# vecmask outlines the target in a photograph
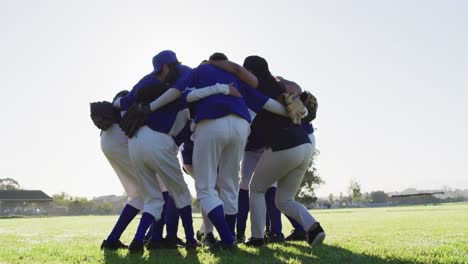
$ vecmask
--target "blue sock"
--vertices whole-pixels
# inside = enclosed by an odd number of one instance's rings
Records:
[[[189,242],[196,242],[195,238],[194,237],[193,223],[192,214],[192,209],[190,205],[183,208],[179,209],[178,210],[179,214],[181,218],[185,233],[186,239]]]
[[[225,218],[224,211],[222,205],[219,205],[219,206],[215,208],[208,213],[208,217],[211,221],[215,227],[219,234],[222,242],[226,244],[230,244],[234,243],[234,237],[231,232]]]
[[[129,224],[135,217],[139,212],[139,209],[136,208],[128,204],[126,204],[124,208],[119,217],[119,218],[110,234],[109,235],[106,240],[109,241],[115,241],[119,240],[122,234],[125,230]]]
[[[306,232],[304,228],[303,228],[301,224],[291,217],[290,217],[286,215],[286,216],[291,223],[294,229],[295,230],[301,232]]]
[[[165,223],[166,216],[167,210],[167,202],[165,202],[164,206],[163,204],[163,209],[161,213],[161,218],[158,220],[154,220],[150,230],[151,232],[151,241],[155,242],[160,241],[162,240],[163,236],[163,231]],[[164,198],[164,194],[163,192],[163,196]]]
[[[279,236],[283,236],[282,231],[281,212],[276,206],[275,200],[276,192],[276,187],[270,187],[265,194],[265,195],[267,214],[269,218],[270,224],[270,229],[275,235]]]
[[[151,214],[144,212],[141,217],[140,222],[138,226],[136,234],[135,233],[134,239],[143,243],[144,241],[145,234],[148,229],[153,222],[154,221],[154,217]]]
[[[234,214],[230,215],[226,214],[225,217],[226,221],[233,236],[235,236],[235,232],[236,220],[237,214]]]
[[[175,205],[174,201],[172,197],[168,195],[167,207],[166,216],[166,237],[169,238],[175,238],[177,237],[179,221],[179,214],[178,210]]]
[[[238,234],[245,234],[246,226],[247,219],[249,211],[249,191],[247,190],[239,189],[238,204],[237,224],[236,228]]]

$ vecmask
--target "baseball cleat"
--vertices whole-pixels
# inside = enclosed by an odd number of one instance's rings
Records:
[[[244,233],[240,233],[236,234],[236,241],[238,244],[245,243],[246,239],[246,237]]]
[[[210,248],[217,244],[218,242],[218,241],[214,236],[212,232],[209,233],[203,237],[202,242],[204,246],[205,247]]]
[[[128,246],[124,244],[119,240],[115,241],[111,241],[103,240],[103,241],[100,247],[101,250],[110,250],[127,249],[128,247]]]
[[[133,240],[129,246],[128,249],[131,254],[143,255],[144,251],[144,246],[143,242],[137,240]]]
[[[314,246],[322,243],[326,236],[326,235],[319,222],[317,222],[311,226],[308,232],[307,237],[308,243],[312,246]]]
[[[163,239],[163,242],[164,248],[169,249],[176,249],[180,247],[184,247],[185,245],[185,244],[180,238],[176,237],[167,237]]]
[[[236,242],[234,242],[231,244],[225,244],[224,242],[220,241],[218,242],[212,246],[208,248],[210,251],[214,252],[223,250],[228,251],[229,251],[233,252],[238,250],[238,247]]]
[[[306,241],[307,239],[307,233],[302,231],[294,230],[284,239],[287,241]]]
[[[185,248],[189,250],[193,250],[201,246],[201,244],[197,241],[194,239],[192,240],[187,240],[185,244]]]
[[[196,238],[198,241],[202,241],[204,234],[205,233],[200,230],[199,229],[196,233]]]
[[[265,239],[263,238],[257,238],[251,237],[245,244],[246,246],[253,247],[261,247],[265,245]]]
[[[267,235],[266,233],[264,238],[266,243],[284,243],[285,241],[284,234],[278,235],[272,232],[269,232]]]

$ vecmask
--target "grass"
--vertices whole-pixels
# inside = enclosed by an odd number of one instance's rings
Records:
[[[241,245],[239,252],[233,253],[228,252],[210,253],[200,249],[191,253],[184,249],[147,252],[141,257],[129,255],[125,249],[115,252],[101,252],[98,247],[116,221],[117,216],[91,216],[69,217],[0,219],[0,263],[227,263],[231,264],[240,263],[423,263],[468,263],[468,202],[457,204],[385,208],[317,210],[310,211],[321,223],[327,233],[325,244],[312,249],[306,242],[298,242],[283,244],[272,244],[260,249],[250,248]],[[129,243],[136,229],[138,221],[134,221],[122,237],[123,242]],[[285,218],[283,223],[285,235],[289,233],[290,225]],[[200,215],[194,215],[194,226],[198,227],[201,220]],[[183,238],[183,231],[180,227],[179,236]]]

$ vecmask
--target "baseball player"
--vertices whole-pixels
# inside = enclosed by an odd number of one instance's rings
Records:
[[[136,169],[140,183],[143,188],[145,197],[143,214],[135,236],[129,247],[130,252],[142,254],[143,250],[144,234],[154,219],[160,219],[164,202],[161,188],[155,177],[156,172],[160,176],[162,181],[173,197],[186,232],[187,246],[192,247],[198,246],[193,233],[191,209],[191,196],[182,174],[177,158],[177,148],[171,136],[179,133],[174,125],[179,113],[183,108],[178,100],[163,109],[153,112],[145,119],[146,125],[129,134],[129,148],[130,158]],[[143,87],[160,84],[170,73],[171,68],[178,72],[179,76],[183,76],[189,72],[190,68],[179,63],[174,52],[166,50],[159,53],[153,59],[154,71],[142,79],[132,90],[129,94],[116,100],[114,106],[121,109],[128,110],[126,115],[134,112],[130,108],[139,96],[139,90],[145,91]],[[151,241],[146,245],[149,250],[160,247]]]
[[[103,120],[101,113],[93,113],[93,105],[92,110],[91,117],[98,128],[102,130],[100,138],[101,144],[101,148],[104,154],[117,175],[128,197],[127,202],[122,211],[117,222],[111,232],[101,245],[101,249],[106,250],[115,250],[128,247],[119,240],[122,234],[130,223],[143,207],[143,201],[141,197],[142,192],[137,182],[137,178],[135,169],[130,161],[128,150],[128,139],[118,125],[120,118],[119,112],[112,113],[111,118],[110,122]],[[127,91],[122,91],[117,94],[115,99],[127,93]],[[115,110],[111,109],[112,112]]]
[[[102,112],[90,115],[98,128],[102,129],[101,136],[101,148],[106,157],[118,176],[128,196],[128,201],[111,233],[106,240],[101,243],[101,250],[116,250],[122,248],[129,248],[120,241],[121,235],[128,225],[143,207],[143,201],[141,197],[141,189],[137,182],[137,178],[135,169],[131,163],[128,151],[128,139],[118,124],[121,118],[120,111],[115,111],[109,102],[109,104],[112,108],[108,120],[103,119]],[[171,197],[163,185],[158,175],[155,175],[161,186],[165,203],[162,212],[162,220],[154,221],[146,236],[148,240],[152,237],[154,241],[161,241],[163,230],[165,223],[166,205]],[[127,94],[129,91],[121,91],[114,97],[113,102],[118,98]],[[170,212],[172,207],[167,206]]]
[[[264,244],[264,237],[263,228],[265,225],[265,204],[264,195],[267,189],[277,180],[276,204],[283,213],[297,221],[307,230],[308,236],[308,242],[312,245],[316,245],[322,242],[326,235],[319,223],[315,220],[303,205],[294,201],[294,197],[300,186],[304,174],[309,166],[311,157],[314,150],[309,137],[301,125],[292,125],[290,121],[281,117],[276,116],[265,113],[265,123],[268,124],[265,135],[267,139],[269,147],[260,158],[250,183],[250,207],[254,207],[259,209],[251,212],[252,232],[252,236],[248,244],[254,246],[260,246]],[[279,97],[284,90],[281,87],[268,73],[266,68],[262,75],[258,75],[260,86],[265,85],[265,91],[273,98]],[[258,57],[252,57],[253,62],[258,61],[262,61],[265,59]]]

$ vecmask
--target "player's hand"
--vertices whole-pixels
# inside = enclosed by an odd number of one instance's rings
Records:
[[[239,92],[235,87],[233,83],[230,83],[229,86],[229,95],[232,96],[241,98],[242,96]]]

